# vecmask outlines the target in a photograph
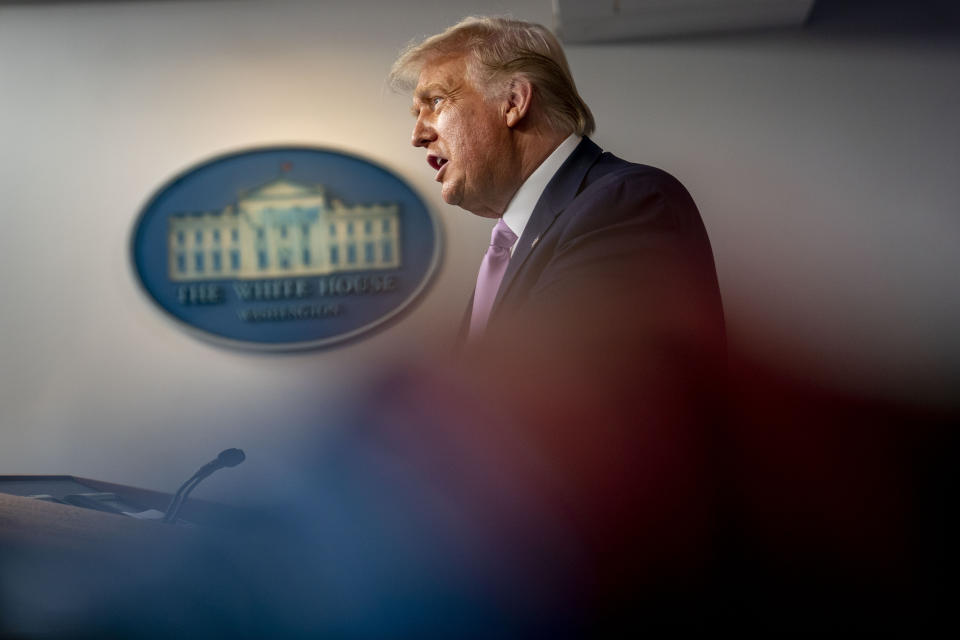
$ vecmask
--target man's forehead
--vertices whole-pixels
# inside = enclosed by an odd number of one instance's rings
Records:
[[[433,91],[448,91],[462,82],[466,74],[466,60],[464,55],[458,54],[428,59],[421,68],[418,78],[418,82],[414,92],[414,98],[421,97]]]

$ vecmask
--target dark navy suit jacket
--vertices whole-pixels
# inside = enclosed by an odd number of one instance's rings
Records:
[[[494,303],[488,331],[517,329],[517,321],[534,333],[545,328],[543,323],[564,325],[571,331],[602,331],[602,327],[587,324],[592,321],[621,328],[635,317],[645,325],[684,327],[697,342],[705,340],[718,349],[724,349],[724,322],[712,251],[699,212],[687,190],[673,176],[653,167],[630,163],[600,149],[591,139],[585,137],[550,181],[535,208],[512,257]],[[465,337],[471,303],[460,336]]]

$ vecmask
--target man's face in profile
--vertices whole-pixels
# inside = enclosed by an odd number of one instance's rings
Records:
[[[422,68],[414,94],[412,112],[416,119],[412,135],[412,145],[427,149],[427,161],[436,172],[435,180],[441,183],[441,195],[446,203],[459,206],[480,216],[496,218],[501,215],[513,194],[514,170],[505,110],[496,99],[487,99],[470,77],[467,58],[463,55],[430,59]]]

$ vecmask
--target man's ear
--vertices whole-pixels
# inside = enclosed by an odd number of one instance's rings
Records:
[[[508,91],[505,117],[507,126],[511,128],[516,127],[519,122],[527,115],[531,105],[533,94],[532,86],[529,80],[521,76],[512,78]]]

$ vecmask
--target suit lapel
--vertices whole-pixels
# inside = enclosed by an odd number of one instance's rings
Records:
[[[491,313],[491,317],[495,313],[500,302],[507,294],[527,259],[536,249],[542,235],[546,233],[557,218],[579,192],[587,172],[601,154],[603,150],[585,136],[550,181],[537,203],[518,243],[497,293]]]

